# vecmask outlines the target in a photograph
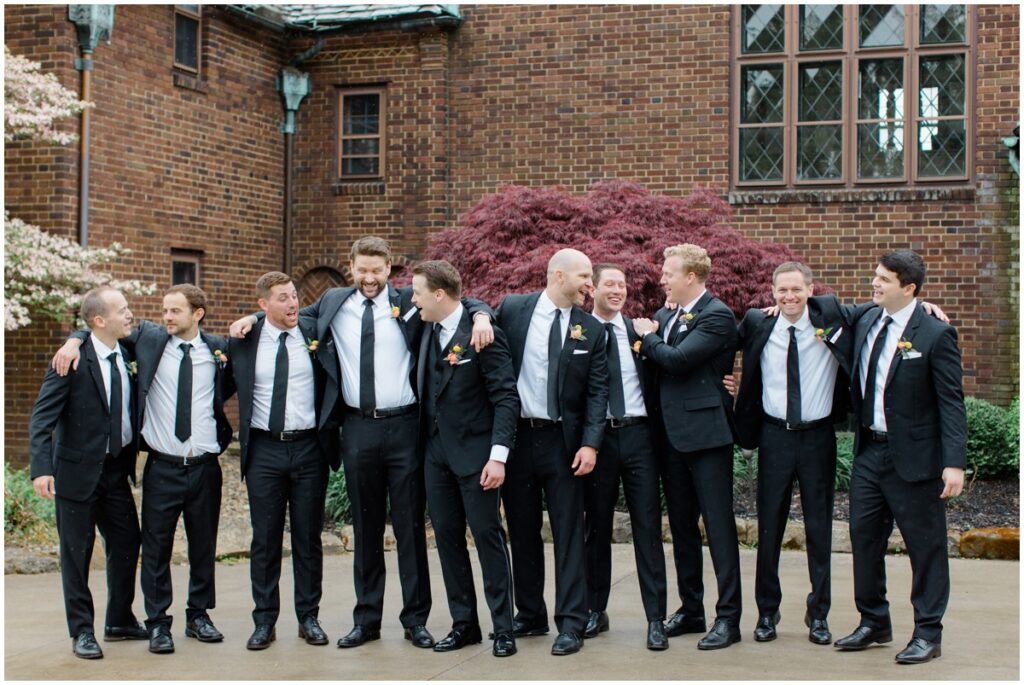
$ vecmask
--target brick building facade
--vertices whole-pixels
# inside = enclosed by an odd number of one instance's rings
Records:
[[[372,232],[392,240],[400,266],[419,257],[430,234],[457,223],[460,215],[502,184],[557,185],[582,193],[597,179],[634,179],[656,193],[682,196],[700,184],[729,199],[735,208],[734,225],[750,238],[787,243],[845,298],[865,299],[876,256],[885,249],[909,246],[925,255],[931,272],[922,295],[948,310],[960,332],[967,393],[1005,404],[1019,392],[1018,341],[1019,180],[1011,171],[1002,141],[1019,121],[1019,6],[978,6],[967,10],[968,177],[952,183],[814,185],[806,188],[747,187],[736,182],[738,9],[724,6],[470,5],[419,6],[423,11],[379,21],[285,23],[268,14],[218,5],[201,8],[198,74],[175,69],[175,12],[173,6],[117,6],[112,41],[96,48],[92,95],[90,245],[122,241],[135,251],[115,273],[170,286],[173,255],[198,259],[200,284],[215,301],[207,324],[216,331],[253,306],[252,282],[266,270],[282,268],[286,148],[280,128],[284,113],[275,82],[282,67],[300,53],[310,51],[297,67],[310,75],[311,91],[298,109],[294,139],[291,264],[305,300],[347,277],[347,248],[352,238]],[[5,205],[14,215],[65,236],[77,236],[78,149],[15,143],[5,149]],[[42,322],[5,336],[5,440],[10,461],[24,462],[27,418],[48,358],[68,329]],[[76,33],[65,6],[7,6],[5,42],[12,52],[40,61],[68,87],[78,89]],[[340,170],[339,122],[349,116],[338,96],[370,89],[381,94],[380,178],[345,178]],[[160,296],[134,300],[135,315],[158,319]]]

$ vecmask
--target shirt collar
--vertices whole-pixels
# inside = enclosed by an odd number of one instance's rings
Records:
[[[118,353],[120,356],[120,345],[116,345],[117,349],[112,349],[107,346],[95,335],[91,335],[90,338],[93,342],[94,348],[98,356],[102,360],[106,360],[111,353]]]
[[[189,344],[194,348],[198,346],[201,342],[201,337],[197,330],[196,336],[191,340],[186,340],[178,336],[172,336],[172,339],[174,342],[175,347],[180,347],[181,344]],[[270,326],[269,322],[266,323]]]
[[[805,307],[798,321],[794,323],[791,322],[780,314],[776,325],[788,330],[789,326],[795,326],[798,332],[802,332],[811,327],[811,322],[809,316],[809,312],[807,307]]]
[[[546,291],[542,291],[540,297],[540,302],[543,306],[545,312],[552,312],[557,309],[562,311],[563,315],[568,316],[571,311],[571,307],[561,308],[557,307],[547,294]]]
[[[458,302],[456,309],[451,314],[441,321],[439,323],[444,330],[450,332],[454,332],[457,328],[463,314],[464,308],[462,304]]]
[[[883,313],[879,320],[883,320],[886,315],[890,316],[893,320],[893,324],[902,328],[906,326],[915,309],[917,303],[916,298],[899,310],[893,313],[890,313],[883,309]]]
[[[380,307],[386,309],[390,309],[390,296],[389,285],[387,283],[376,296],[372,298],[375,307]],[[357,290],[360,296],[359,304],[361,308],[363,306],[365,301],[371,299],[362,294],[362,292]]]
[[[695,307],[697,303],[704,295],[707,291],[704,288],[699,295],[682,308],[682,311],[688,313]]]
[[[277,327],[267,318],[264,319],[264,331],[268,332],[274,340],[278,340],[280,336],[280,333],[285,332],[292,336],[298,335],[298,325],[286,331]],[[301,336],[299,336],[300,340]]]

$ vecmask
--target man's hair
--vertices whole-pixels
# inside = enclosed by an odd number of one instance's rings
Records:
[[[774,271],[772,277],[772,284],[774,285],[779,274],[795,271],[800,272],[804,278],[805,284],[809,286],[813,281],[813,274],[810,268],[800,262],[792,261],[781,263]]]
[[[105,317],[108,313],[108,305],[104,298],[104,293],[111,291],[118,292],[115,288],[106,285],[94,288],[88,291],[83,297],[79,312],[79,316],[91,330],[93,326],[93,319],[98,316]]]
[[[620,272],[625,276],[625,270],[619,265],[612,263],[600,263],[593,266],[593,273],[592,280],[595,286],[599,283],[602,273],[607,270],[616,270]]]
[[[692,272],[702,281],[706,280],[711,268],[711,261],[705,249],[693,244],[685,243],[665,248],[664,253],[665,260],[671,257],[680,257],[682,261],[684,274]]]
[[[270,297],[272,288],[278,285],[287,284],[292,282],[292,278],[287,274],[277,271],[272,271],[264,274],[259,278],[256,284],[256,292],[258,298],[266,299]]]
[[[375,236],[368,236],[359,239],[353,242],[350,253],[350,261],[354,261],[356,257],[360,255],[367,256],[376,256],[383,257],[389,264],[391,261],[391,251],[389,243],[385,239]]]
[[[413,275],[422,275],[425,279],[428,289],[432,291],[440,289],[453,299],[460,299],[462,283],[460,275],[454,266],[445,260],[432,260],[419,263],[412,268]]]
[[[178,284],[167,289],[164,294],[165,296],[170,294],[179,293],[183,295],[186,299],[193,312],[198,309],[204,309],[204,318],[208,312],[206,295],[204,291],[198,287],[192,284]]]
[[[880,258],[879,263],[885,268],[897,274],[900,286],[904,287],[911,284],[915,285],[914,295],[919,296],[926,274],[926,269],[923,257],[910,250],[898,250],[885,254]]]

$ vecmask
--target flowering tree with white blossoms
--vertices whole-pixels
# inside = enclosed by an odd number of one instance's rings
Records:
[[[155,284],[146,284],[136,280],[119,281],[92,269],[93,265],[109,262],[130,251],[116,243],[105,249],[87,249],[66,238],[50,234],[11,215],[4,209],[5,249],[4,299],[5,329],[11,331],[31,323],[33,316],[45,316],[61,322],[79,307],[83,293],[104,283],[132,294],[150,294],[155,291]],[[11,53],[5,45],[5,142],[27,139],[61,145],[71,144],[76,136],[55,129],[55,121],[77,114],[92,104],[78,101],[73,92],[64,88],[54,75],[41,73],[41,65]]]

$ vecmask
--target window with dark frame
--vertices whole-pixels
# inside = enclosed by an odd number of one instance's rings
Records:
[[[194,73],[199,73],[201,64],[200,52],[201,40],[201,5],[174,5],[174,12],[175,28],[174,35],[174,64],[175,68]]]
[[[339,129],[338,142],[338,175],[341,180],[375,180],[384,178],[385,122],[385,89],[381,87],[339,89],[338,94]]]
[[[196,253],[172,250],[171,285],[187,284],[200,285],[200,267],[201,255]]]
[[[973,9],[965,5],[780,5],[743,5],[734,9],[734,120],[733,187],[807,188],[819,185],[846,188],[876,185],[970,181],[972,148],[970,120],[973,76],[972,31]]]

